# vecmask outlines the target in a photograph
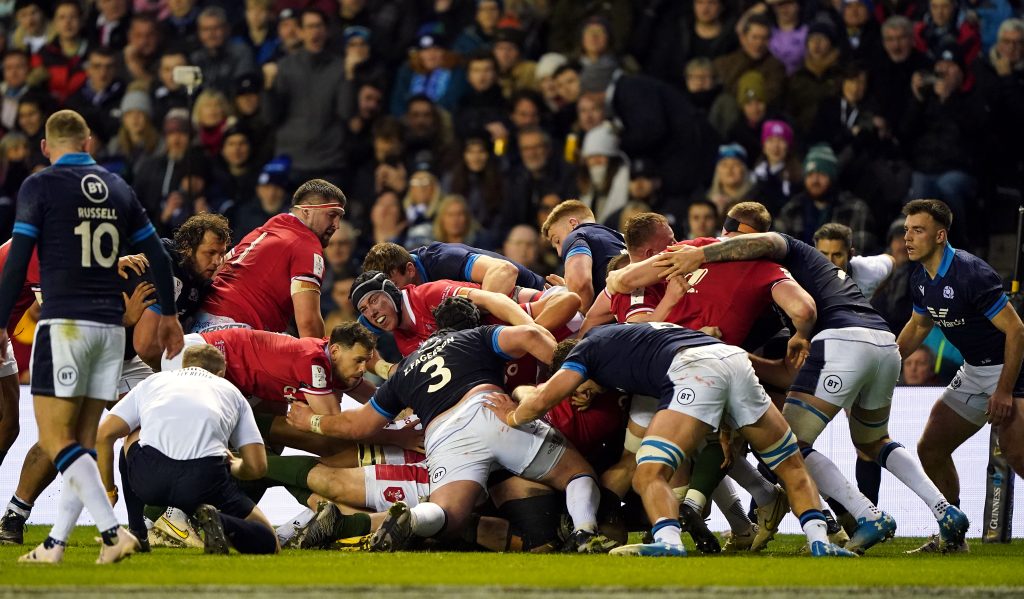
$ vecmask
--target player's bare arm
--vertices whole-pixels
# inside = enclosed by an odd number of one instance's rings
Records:
[[[303,393],[302,395],[310,409],[316,414],[329,415],[338,414],[341,412],[338,397],[333,393]]]
[[[503,394],[492,394],[488,396],[488,408],[500,417],[510,426],[520,426],[538,419],[571,394],[584,382],[583,376],[572,370],[563,369],[558,371],[545,383],[537,387],[522,386],[516,389],[515,395],[519,401],[518,405],[510,396]]]
[[[901,359],[905,359],[918,349],[933,327],[934,323],[932,319],[925,315],[913,312],[910,319],[904,327],[897,338],[897,342],[901,356]]]
[[[325,326],[320,309],[320,287],[312,283],[301,281],[303,287],[297,292],[294,288],[291,296],[299,337],[325,337]]]
[[[569,290],[575,293],[580,297],[582,310],[589,310],[595,298],[592,276],[592,269],[593,261],[590,255],[583,254],[577,254],[568,258],[565,262],[565,282]]]
[[[989,422],[997,425],[1010,418],[1013,412],[1013,388],[1020,372],[1021,362],[1024,357],[1024,324],[1012,306],[1007,303],[991,321],[1005,336],[1004,361],[995,392],[989,397],[988,414]]]
[[[315,413],[307,406],[299,402],[294,402],[290,405],[287,417],[288,423],[296,429],[338,438],[356,440],[366,439],[379,432],[387,425],[388,420],[373,408],[371,404],[366,404],[357,409],[343,411],[337,414],[325,415]]]
[[[241,446],[238,450],[241,457],[230,456],[230,470],[233,477],[242,480],[256,480],[265,476],[267,469],[266,449],[264,445],[259,443],[251,443]]]
[[[546,329],[532,324],[528,325],[505,327],[498,333],[498,344],[503,353],[514,358],[522,357],[528,353],[545,364],[551,364],[556,343],[553,336]]]
[[[588,311],[587,311],[579,332],[579,336],[582,336],[593,327],[614,322],[615,317],[611,310],[611,300],[606,293],[599,293]]]
[[[99,426],[96,441],[96,458],[103,484],[109,496],[116,491],[114,472],[114,445],[116,441],[129,435],[131,430],[127,422],[115,415],[108,415]]]
[[[691,272],[706,262],[718,262],[748,260],[763,258],[777,261],[783,259],[788,254],[788,247],[784,238],[776,233],[758,233],[741,235],[721,242],[697,248],[690,246],[678,246],[670,252],[665,252],[655,257],[655,266],[664,269],[659,273],[663,279]]]
[[[798,368],[810,352],[810,341],[816,321],[816,307],[813,299],[797,282],[789,280],[783,280],[772,287],[772,299],[791,319],[796,330],[788,343],[786,361]]]
[[[531,317],[506,295],[487,291],[480,289],[460,288],[458,294],[468,299],[480,309],[503,321],[512,325],[524,325],[533,324]]]
[[[488,256],[480,255],[474,263],[471,273],[472,282],[480,283],[483,290],[508,295],[514,290],[519,273],[518,269],[510,262]]]

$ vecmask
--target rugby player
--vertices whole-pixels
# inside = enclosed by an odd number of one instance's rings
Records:
[[[212,291],[202,306],[191,331],[202,332],[215,329],[240,327],[277,332],[284,332],[294,317],[300,337],[325,337],[325,326],[320,310],[320,295],[325,266],[323,252],[343,216],[346,199],[341,190],[329,182],[315,178],[299,186],[293,196],[290,212],[274,216],[239,242],[228,255],[214,282]]]
[[[20,388],[18,366],[10,339],[15,337],[17,328],[25,314],[35,301],[39,288],[39,271],[38,254],[34,251],[31,257],[24,282],[6,327],[8,338],[5,357],[0,365],[0,465],[4,460],[7,453],[16,440],[20,432],[19,417]],[[0,246],[0,270],[6,263],[12,242],[8,241]],[[6,542],[6,529],[0,521],[0,542]]]
[[[526,267],[494,252],[471,247],[463,244],[435,242],[410,251],[395,243],[383,242],[373,246],[363,260],[362,271],[373,270],[384,272],[399,288],[441,280],[461,281],[478,283],[483,290],[507,295],[517,302],[530,302],[545,286],[544,279]]]
[[[182,350],[182,329],[176,317],[171,261],[131,188],[121,179],[98,166],[86,151],[92,139],[84,119],[73,111],[59,111],[48,119],[42,150],[53,166],[27,179],[19,191],[17,219],[11,248],[0,285],[0,321],[8,322],[22,287],[33,249],[38,242],[41,287],[46,296],[33,346],[33,391],[40,445],[65,479],[59,502],[57,521],[46,540],[20,561],[56,563],[62,561],[67,539],[83,507],[87,507],[102,535],[99,563],[116,563],[139,548],[139,540],[119,525],[104,491],[92,450],[102,408],[116,398],[125,338],[121,286],[117,271],[117,254],[122,242],[140,247],[150,260],[161,306],[158,334],[162,347],[172,357]],[[0,330],[0,354],[6,354],[7,330]]]
[[[954,248],[947,242],[953,214],[947,205],[937,199],[911,201],[904,207],[906,239],[909,259],[916,263],[910,279],[914,313],[898,337],[900,355],[905,357],[917,350],[934,325],[938,326],[949,341],[963,353],[965,362],[933,407],[918,446],[918,454],[929,478],[955,506],[960,501],[960,484],[952,453],[987,422],[996,427],[1003,456],[1018,475],[1024,476],[1024,378],[1020,370],[1024,350],[1024,325],[1004,294],[1001,279],[988,264],[966,251]],[[925,544],[920,550],[954,552],[968,550],[963,537],[951,538],[944,533]]]
[[[794,434],[759,384],[744,350],[724,343],[707,335],[668,323],[639,323],[628,325],[606,325],[593,329],[581,340],[569,340],[559,343],[552,366],[559,370],[541,387],[520,387],[513,393],[519,404],[504,395],[490,394],[488,408],[512,427],[529,427],[567,394],[615,388],[660,398],[658,408],[636,455],[637,467],[632,486],[640,495],[652,527],[654,542],[627,546],[612,550],[614,554],[653,556],[686,556],[680,537],[679,503],[669,484],[673,472],[702,444],[708,433],[726,423],[744,437],[785,484],[793,510],[800,520],[814,556],[854,556],[827,540],[825,517],[818,508],[817,489],[805,470]],[[624,357],[632,367],[622,368]]]
[[[894,535],[897,523],[852,485],[829,459],[812,449],[813,442],[841,409],[850,408],[850,432],[855,448],[887,469],[925,502],[938,522],[941,538],[951,545],[961,545],[970,523],[964,513],[946,500],[942,492],[928,479],[920,463],[900,444],[889,437],[888,423],[892,394],[902,365],[895,337],[850,278],[814,248],[787,235],[775,233],[744,234],[721,243],[698,247],[682,247],[642,263],[625,284],[637,284],[661,275],[670,277],[691,272],[703,263],[767,258],[780,262],[815,300],[818,314],[808,356],[789,391],[783,413],[799,440],[808,468],[825,495],[841,503],[856,520],[857,526],[846,547],[860,553]]]
[[[430,500],[409,508],[404,502],[396,502],[371,540],[371,550],[392,551],[404,549],[412,537],[427,538],[444,533],[448,536],[460,534],[485,486],[492,466],[496,464],[523,478],[539,481],[566,493],[566,505],[574,525],[570,544],[578,552],[604,552],[616,544],[597,532],[597,510],[600,495],[592,468],[555,430],[541,421],[522,428],[508,427],[483,408],[488,394],[502,393],[504,363],[528,352],[543,363],[550,363],[555,343],[549,332],[536,325],[503,326],[497,325],[479,326],[480,311],[464,298],[447,298],[437,309],[460,312],[461,318],[444,318],[444,322],[458,322],[458,330],[442,329],[406,358],[365,407],[333,416],[314,415],[300,406],[293,406],[288,419],[297,427],[320,430],[325,434],[350,437],[369,436],[393,419],[403,408],[410,407],[422,420],[426,433],[427,462],[430,474]]]
[[[271,524],[251,499],[240,490],[234,479],[249,480],[260,478],[266,471],[265,448],[248,403],[238,390],[222,378],[225,371],[224,356],[211,346],[196,346],[183,351],[183,369],[155,374],[126,395],[99,426],[97,448],[101,474],[112,504],[117,502],[118,490],[114,483],[114,442],[124,437],[127,466],[122,472],[131,529],[144,529],[143,511],[144,503],[175,506],[190,514],[194,512],[204,531],[206,553],[228,554],[230,545],[241,553],[270,554],[279,550]],[[233,447],[240,457],[228,452]]]
[[[543,224],[541,230],[541,235],[555,250],[563,262],[565,283],[568,289],[580,296],[582,312],[587,313],[598,294],[604,289],[608,263],[614,256],[626,253],[623,236],[617,231],[596,223],[594,213],[584,204],[577,200],[567,200],[554,207]]]

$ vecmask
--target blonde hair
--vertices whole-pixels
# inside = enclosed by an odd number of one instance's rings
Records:
[[[48,145],[71,145],[82,148],[90,135],[90,130],[84,118],[77,112],[65,109],[55,113],[48,118],[45,125],[45,136]]]
[[[745,201],[734,204],[728,211],[726,215],[732,218],[755,229],[759,232],[766,232],[770,229],[772,222],[771,214],[763,204],[752,201]]]
[[[542,226],[541,231],[542,237],[547,238],[551,229],[556,223],[565,218],[575,217],[582,222],[595,222],[595,216],[592,210],[583,203],[575,199],[570,199],[557,204],[551,211]]]
[[[203,369],[215,375],[222,376],[226,369],[226,362],[224,356],[215,346],[206,344],[188,347],[183,351],[182,368],[197,367]]]
[[[439,179],[432,173],[428,171],[423,170],[415,171],[409,178],[409,185],[403,200],[403,208],[407,211],[413,206],[412,187],[411,183],[412,179],[419,175],[424,175],[429,177],[433,192],[427,204],[428,207],[426,215],[428,219],[433,219],[437,213],[441,199],[441,187]]]
[[[464,242],[474,236],[480,227],[479,223],[473,218],[468,204],[463,196],[455,194],[451,194],[445,196],[439,203],[436,214],[433,221],[433,237],[435,241],[448,243],[453,241],[444,227],[443,223],[445,212],[449,207],[456,204],[460,206],[464,213],[466,218],[466,227],[460,242]]]
[[[192,122],[195,127],[201,126],[199,118],[202,110],[210,103],[216,103],[222,110],[225,120],[232,120],[233,114],[233,110],[225,95],[218,91],[211,89],[206,89],[199,94],[195,101],[191,117]]]

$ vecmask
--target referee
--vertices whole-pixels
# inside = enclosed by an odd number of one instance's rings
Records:
[[[125,437],[126,470],[121,470],[130,529],[144,535],[143,509],[145,505],[168,505],[195,515],[204,530],[206,553],[227,554],[231,545],[241,553],[270,554],[279,550],[276,536],[268,519],[239,488],[232,477],[244,480],[261,479],[267,468],[265,449],[250,406],[237,388],[223,378],[226,366],[224,357],[213,345],[190,346],[184,353],[182,369],[155,374],[132,389],[101,423],[96,444],[101,472],[109,497],[116,502],[117,492],[113,477],[113,448],[115,440]],[[229,447],[237,448],[240,458],[230,454]]]

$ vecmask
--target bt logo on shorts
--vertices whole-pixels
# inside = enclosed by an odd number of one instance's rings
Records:
[[[58,370],[57,377],[60,384],[65,385],[74,385],[77,381],[77,370],[71,366],[65,366]]]
[[[825,390],[831,393],[835,393],[839,392],[842,388],[843,382],[839,376],[835,375],[830,375],[825,378],[823,383]]]
[[[681,405],[688,405],[692,403],[695,398],[695,394],[693,390],[689,388],[685,388],[680,390],[676,396],[675,400]]]
[[[432,471],[430,476],[431,482],[436,483],[442,479],[447,473],[445,467],[439,467]]]

